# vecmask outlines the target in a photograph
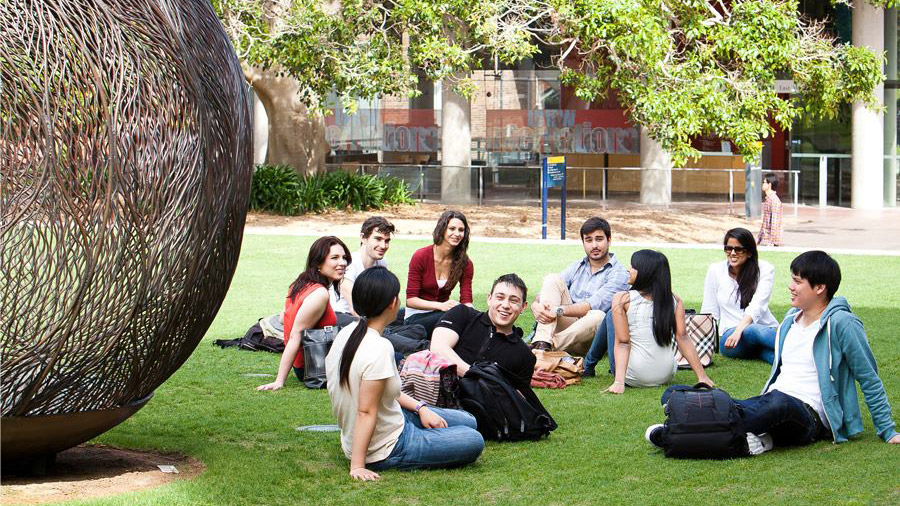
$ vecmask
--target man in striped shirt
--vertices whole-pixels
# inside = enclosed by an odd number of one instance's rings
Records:
[[[756,242],[762,245],[781,246],[781,242],[783,210],[781,201],[777,194],[777,190],[779,181],[776,175],[772,173],[766,174],[762,183],[762,189],[765,195],[762,212],[762,222],[760,232]]]

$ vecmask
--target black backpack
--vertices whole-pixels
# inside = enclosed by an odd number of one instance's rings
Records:
[[[723,459],[747,456],[749,452],[744,425],[736,404],[728,393],[720,389],[699,384],[694,387],[677,388],[672,391],[664,408],[667,417],[663,430],[661,441],[665,456],[676,458],[707,459]]]
[[[529,386],[525,386],[517,390],[508,379],[512,375],[495,363],[478,362],[473,364],[459,382],[461,407],[476,417],[478,430],[486,440],[505,441],[536,440],[547,436],[558,426]]]
[[[259,323],[257,323],[250,327],[242,338],[226,340],[220,338],[212,343],[222,348],[231,347],[237,347],[240,349],[252,351],[266,351],[274,353],[283,353],[285,345],[283,340],[272,337],[266,336]]]

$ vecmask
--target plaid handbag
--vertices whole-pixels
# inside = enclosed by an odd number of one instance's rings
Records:
[[[713,364],[713,355],[719,351],[718,329],[716,320],[711,314],[699,313],[699,314],[692,310],[687,310],[685,316],[686,332],[688,337],[693,341],[699,357],[701,365],[707,367]],[[689,369],[690,366],[687,360],[675,346],[675,358],[680,369]]]

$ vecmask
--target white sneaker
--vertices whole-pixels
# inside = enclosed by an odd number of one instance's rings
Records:
[[[644,436],[647,441],[653,445],[659,448],[663,448],[661,440],[664,424],[655,424],[648,427],[645,432]]]
[[[758,455],[764,452],[772,450],[774,446],[774,442],[772,436],[767,433],[765,433],[758,435],[748,432],[747,435],[747,442],[750,455]]]

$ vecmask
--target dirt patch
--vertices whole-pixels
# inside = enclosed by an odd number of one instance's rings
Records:
[[[190,479],[202,473],[206,468],[199,460],[179,454],[121,449],[102,445],[82,445],[57,454],[55,463],[44,476],[33,476],[19,475],[4,466],[0,492],[2,504],[36,504],[103,497],[161,486],[177,480]],[[175,466],[179,473],[163,473],[157,465]]]
[[[442,211],[451,208],[461,210],[467,217],[474,237],[499,237],[539,239],[541,235],[541,209],[535,206],[447,206],[435,204],[418,204],[365,212],[329,211],[314,215],[291,217],[252,213],[247,218],[247,231],[251,233],[311,234],[350,236],[358,234],[360,225],[367,216],[383,215],[396,225],[398,235],[431,235],[436,220]],[[749,220],[735,215],[729,206],[717,204],[683,205],[662,209],[623,204],[608,209],[576,207],[567,209],[567,239],[579,239],[578,230],[582,222],[591,216],[600,215],[611,223],[614,241],[627,242],[711,243],[719,243],[727,229],[740,226],[756,232],[760,221]],[[559,238],[560,210],[556,208],[548,211],[548,238]]]

